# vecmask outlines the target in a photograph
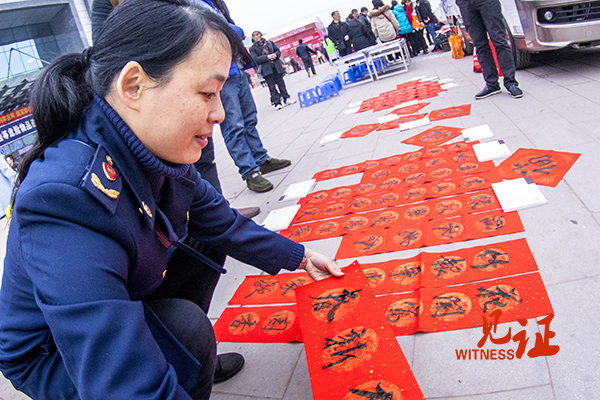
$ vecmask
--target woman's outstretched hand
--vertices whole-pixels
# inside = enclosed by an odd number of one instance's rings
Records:
[[[331,277],[342,277],[344,274],[334,261],[324,255],[307,248],[306,251],[307,264],[303,267],[312,278],[316,281]]]

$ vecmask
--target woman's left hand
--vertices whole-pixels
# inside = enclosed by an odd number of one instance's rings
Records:
[[[307,262],[304,268],[311,277],[316,281],[331,277],[342,277],[344,274],[334,261],[326,256],[309,249],[306,249],[306,256]]]

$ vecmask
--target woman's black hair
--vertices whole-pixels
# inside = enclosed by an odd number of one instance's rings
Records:
[[[92,49],[86,49],[83,53],[69,54],[60,57],[45,69],[33,85],[31,96],[32,113],[37,129],[37,139],[22,161],[13,194],[13,201],[19,186],[27,174],[32,162],[43,156],[45,149],[63,139],[77,127],[85,109],[91,103],[94,93],[105,98],[114,80],[129,61],[137,61],[148,76],[160,86],[169,81],[173,68],[185,60],[208,31],[221,32],[231,48],[233,56],[238,57],[243,47],[242,41],[225,19],[200,0],[126,0],[112,11],[100,29]]]
[[[372,4],[375,9],[376,9],[380,8],[384,6],[384,4],[382,0],[372,0]]]

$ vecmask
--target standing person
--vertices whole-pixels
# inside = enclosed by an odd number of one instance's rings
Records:
[[[320,50],[324,57],[331,66],[332,62],[330,59],[329,53],[328,52],[325,47],[325,40],[321,40],[320,43]],[[332,50],[335,51],[335,48]]]
[[[303,39],[299,39],[299,44],[296,49],[296,54],[302,61],[305,67],[305,69],[309,78],[311,77],[311,70],[313,75],[316,75],[315,67],[310,53],[317,55],[317,52],[312,49],[303,43]]]
[[[435,45],[436,41],[436,32],[435,23],[437,22],[437,18],[435,16],[432,11],[431,6],[428,0],[416,0],[416,6],[418,13],[418,15],[422,23],[425,24],[429,40],[431,45]]]
[[[323,45],[326,51],[329,60],[331,65],[333,65],[333,61],[339,58],[339,54],[333,42],[329,37],[330,36],[325,36],[323,43]]]
[[[292,104],[296,101],[289,101],[290,98],[283,78],[285,74],[285,68],[280,58],[281,52],[275,43],[269,40],[265,40],[259,30],[252,33],[252,40],[253,44],[250,49],[250,53],[254,61],[258,67],[269,88],[271,104],[278,110],[288,103]]]
[[[15,171],[19,170],[18,169],[18,165],[15,160],[13,156],[9,154],[5,156],[5,160],[8,165]]]
[[[416,54],[421,50],[423,51],[423,54],[428,54],[428,47],[424,37],[424,26],[418,17],[416,8],[414,4],[411,0],[405,0],[405,7],[408,17],[410,14],[413,28],[413,39],[417,49]]]
[[[206,291],[203,273],[198,273],[195,265],[177,265],[168,260],[169,249],[179,248],[185,234],[270,273],[303,268],[315,279],[342,274],[332,261],[259,226],[235,212],[190,164],[197,160],[213,128],[225,115],[219,96],[230,67],[232,49],[239,53],[239,38],[219,16],[191,1],[126,0],[107,17],[92,47],[79,54],[66,54],[44,69],[31,91],[32,107],[38,135],[19,172],[0,295],[0,371],[16,388],[34,399],[209,399],[216,370],[226,368],[229,375],[239,366],[219,362],[213,328],[201,304],[209,303],[212,290]]]
[[[349,35],[352,39],[352,44],[354,51],[359,51],[370,46],[369,33],[365,25],[359,22],[352,13],[348,26]]]
[[[371,0],[374,8],[369,14],[369,19],[370,17],[373,32],[383,43],[395,40],[397,36],[399,28],[399,25],[389,5],[385,5],[382,0]]]
[[[291,160],[271,158],[263,145],[256,127],[258,122],[256,106],[249,86],[240,72],[236,62],[232,61],[227,79],[220,94],[222,104],[225,110],[225,117],[220,127],[228,151],[238,169],[239,173],[249,189],[256,192],[265,192],[273,189],[273,184],[262,175],[291,165]],[[234,23],[223,0],[201,0],[222,16],[238,34],[240,45],[245,37],[243,30]],[[241,63],[248,64],[254,62],[252,58],[244,48]],[[289,100],[290,105],[297,100]]]
[[[317,59],[319,63],[320,64],[324,64],[328,62],[325,60],[325,56],[322,50],[321,49],[322,45],[320,43],[319,46],[320,48],[316,50],[317,54]]]
[[[483,90],[475,95],[475,99],[483,99],[502,92],[499,83],[499,74],[488,39],[488,34],[496,52],[499,66],[504,77],[503,82],[505,87],[513,98],[523,97],[523,92],[519,87],[515,75],[516,69],[512,52],[507,40],[506,29],[499,0],[458,0],[457,4],[465,21],[466,28],[473,41],[476,48],[478,61],[481,65],[484,78],[486,85]]]
[[[397,1],[393,0],[391,3],[392,7],[392,11],[398,22],[400,27],[398,31],[408,42],[408,35],[413,32],[412,24],[408,19],[405,8],[403,6],[399,5]]]
[[[0,219],[6,217],[7,212],[7,208],[9,207],[11,196],[16,175],[15,171],[9,163],[8,161],[11,156],[1,157],[0,155]]]
[[[357,19],[360,22],[365,26],[368,33],[367,35],[369,43],[369,46],[373,46],[377,43],[377,39],[372,30],[370,19],[369,20],[368,15],[369,11],[367,7],[361,7],[360,13],[358,14]]]
[[[334,44],[341,58],[352,52],[350,37],[348,33],[348,28],[346,23],[341,21],[339,11],[334,11],[331,15],[333,19],[328,28],[328,35]]]

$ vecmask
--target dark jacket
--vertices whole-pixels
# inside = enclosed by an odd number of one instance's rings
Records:
[[[345,35],[349,35],[348,30],[348,25],[344,22],[340,21],[339,23],[332,22],[328,27],[328,37],[332,40],[338,51],[343,50],[350,46],[351,42],[350,40],[346,41],[344,39]]]
[[[365,48],[370,46],[371,44],[370,38],[366,26],[357,20],[351,20],[348,24],[349,35],[351,38],[354,50],[358,51]]]
[[[311,57],[309,53],[311,53],[317,55],[317,52],[312,49],[308,46],[306,44],[302,43],[296,49],[296,54],[302,59],[306,59]]]
[[[365,15],[361,13],[358,14],[357,20],[366,27],[367,31],[367,36],[369,41],[369,45],[375,45],[376,43],[376,37],[372,31],[370,19]]]
[[[167,261],[167,245],[183,238],[186,234],[233,257],[271,273],[277,273],[281,268],[296,269],[302,258],[305,248],[259,226],[229,207],[227,201],[191,167],[179,178],[165,178],[160,207],[156,204],[146,173],[115,127],[125,125],[116,113],[102,101],[94,100],[77,130],[44,153],[44,158],[33,162],[18,192],[9,233],[0,300],[0,369],[16,388],[33,398],[156,399],[190,399],[178,380],[178,368],[167,362],[168,354],[161,351],[160,342],[151,332],[145,317],[143,300],[161,284]],[[155,230],[159,225],[167,239],[164,245]],[[109,162],[115,175],[106,173]]]
[[[250,49],[250,53],[254,61],[257,65],[259,69],[259,73],[263,76],[268,76],[274,73],[283,74],[285,70],[280,59],[281,55],[281,52],[275,43],[262,38],[259,42],[254,42]],[[274,53],[279,57],[273,60],[269,60],[268,55]]]
[[[437,22],[437,18],[435,16],[432,11],[431,6],[428,0],[419,0],[419,2],[416,8],[417,8],[419,18],[423,24],[428,17],[430,22],[426,22],[428,23],[432,23]]]

